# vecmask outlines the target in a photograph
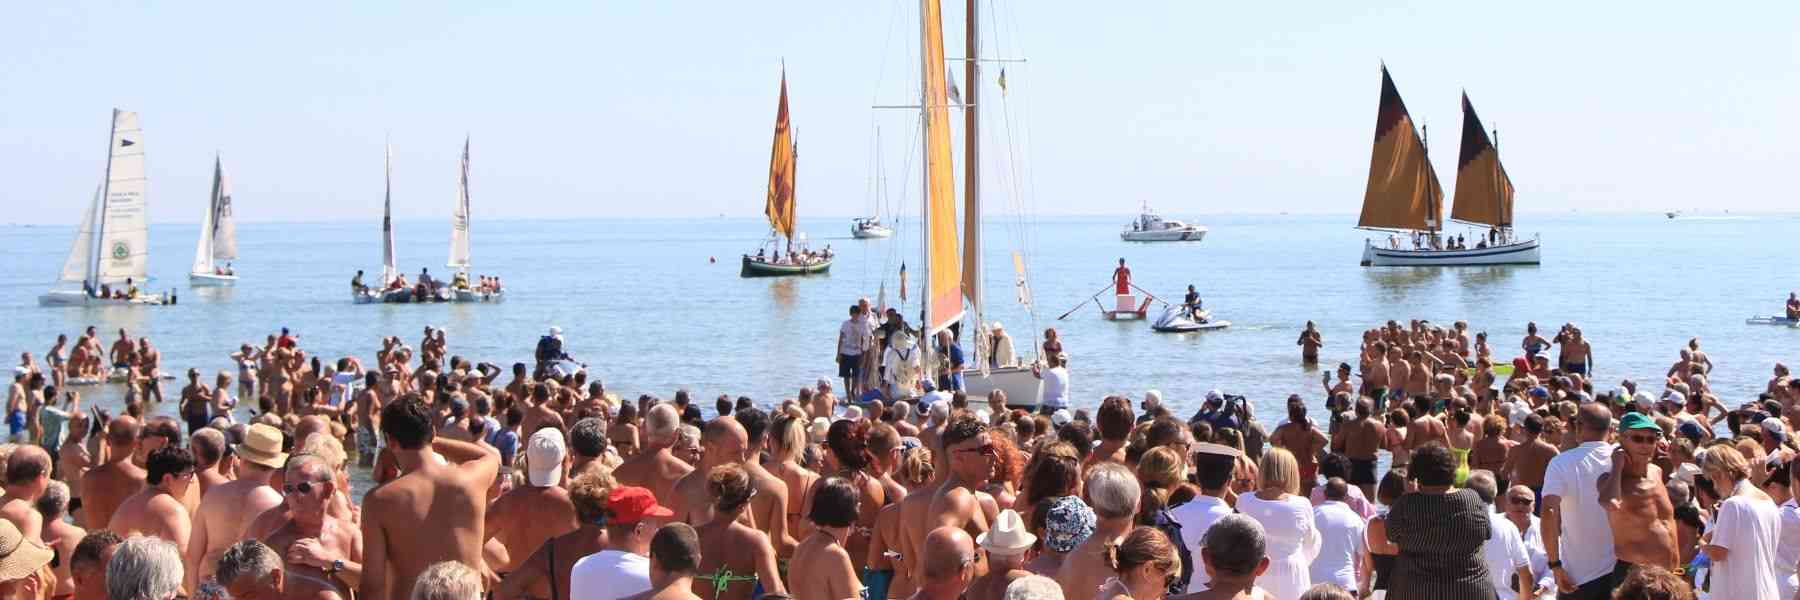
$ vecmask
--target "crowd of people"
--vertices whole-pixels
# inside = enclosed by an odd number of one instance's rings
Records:
[[[24,357],[10,392],[8,421],[21,425],[0,451],[0,598],[148,599],[195,598],[694,599],[1126,600],[1420,598],[1794,598],[1800,536],[1793,419],[1800,386],[1779,364],[1761,397],[1729,407],[1706,386],[1713,365],[1693,339],[1661,382],[1599,392],[1588,377],[1593,346],[1570,324],[1548,340],[1529,327],[1510,373],[1497,368],[1485,335],[1419,321],[1365,331],[1358,360],[1324,376],[1323,403],[1290,396],[1283,421],[1266,430],[1244,397],[1209,391],[1196,414],[1182,419],[1155,389],[1136,400],[1115,393],[1088,407],[1009,408],[1003,394],[973,399],[947,386],[912,400],[834,393],[831,377],[765,403],[721,394],[707,411],[691,392],[622,398],[585,370],[502,368],[452,354],[444,333],[428,327],[416,347],[385,336],[368,367],[354,356],[321,362],[288,330],[232,354],[234,374],[192,371],[172,408],[134,381],[119,413],[87,406],[62,383],[79,367],[53,349],[49,366]],[[373,473],[371,489],[354,490],[351,461]],[[1299,342],[1313,354],[1325,343],[1314,329]],[[847,394],[869,381],[852,372]],[[94,352],[92,331],[74,346]]]

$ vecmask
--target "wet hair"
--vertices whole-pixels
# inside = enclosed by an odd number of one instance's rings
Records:
[[[601,419],[589,417],[578,420],[569,430],[569,448],[575,455],[590,458],[596,458],[605,454],[608,440],[605,434],[605,424]]]
[[[1130,434],[1135,425],[1135,418],[1128,399],[1118,396],[1109,396],[1102,401],[1096,415],[1096,423],[1102,440],[1115,441],[1126,439]]]
[[[1645,565],[1639,565],[1633,567],[1615,590],[1613,598],[1624,600],[1693,600],[1696,596],[1691,585],[1680,577],[1660,567]]]
[[[848,527],[854,524],[858,516],[858,504],[860,493],[847,479],[833,476],[819,480],[815,493],[812,507],[807,518],[820,527]]]
[[[1454,484],[1458,462],[1451,451],[1440,444],[1433,442],[1425,445],[1413,451],[1409,475],[1421,485],[1430,486],[1445,486]]]
[[[197,465],[192,453],[186,449],[173,446],[165,446],[150,453],[146,461],[147,476],[146,480],[149,485],[159,485],[165,477],[177,474],[194,469]]]
[[[988,432],[988,425],[975,417],[964,414],[953,418],[945,428],[941,436],[941,446],[946,449],[966,441],[976,439],[980,434]]]
[[[1082,475],[1080,461],[1073,447],[1066,443],[1056,442],[1044,446],[1035,452],[1026,466],[1019,498],[1027,506],[1044,499],[1065,496],[1073,494]]]
[[[755,493],[750,477],[741,465],[727,463],[714,468],[709,471],[706,478],[706,489],[708,496],[712,499],[714,508],[721,513],[731,513],[745,506]]]
[[[1252,575],[1267,556],[1267,537],[1260,523],[1248,516],[1236,512],[1224,516],[1209,527],[1203,536],[1202,545],[1204,555],[1211,568],[1221,574],[1236,576]]]
[[[1404,468],[1392,468],[1383,476],[1376,489],[1376,494],[1378,502],[1384,505],[1391,505],[1406,493],[1408,470]]]
[[[751,448],[755,448],[759,446],[770,424],[768,413],[752,406],[744,406],[735,410],[732,414],[745,431]]]
[[[398,447],[407,450],[415,450],[426,447],[434,439],[432,409],[415,396],[410,394],[383,407],[381,411],[380,433],[393,437]]]
[[[1107,545],[1105,558],[1109,566],[1116,572],[1122,574],[1141,565],[1150,564],[1170,575],[1179,576],[1181,572],[1181,562],[1174,545],[1163,532],[1153,527],[1139,526],[1131,530],[1117,545]]]
[[[1141,498],[1141,488],[1135,475],[1126,467],[1117,463],[1106,462],[1096,465],[1089,469],[1084,480],[1084,490],[1088,503],[1098,517],[1114,519],[1132,517],[1136,512]]]
[[[868,440],[870,425],[866,420],[851,421],[842,419],[831,424],[826,437],[826,445],[842,470],[859,471],[865,468],[872,462],[873,456],[868,447]]]
[[[692,526],[681,522],[676,522],[665,525],[659,529],[651,539],[648,552],[651,561],[663,570],[673,573],[690,574],[695,572],[702,559],[700,544],[697,533]]]

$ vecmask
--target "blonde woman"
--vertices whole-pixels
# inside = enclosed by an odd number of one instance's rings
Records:
[[[806,418],[784,413],[774,419],[766,442],[772,461],[768,471],[783,481],[788,490],[809,491],[820,475],[801,465],[802,455],[808,445]],[[789,493],[785,510],[788,521],[788,532],[796,539],[803,539],[811,530],[811,523],[804,516],[806,493]]]
[[[1707,447],[1700,460],[1703,472],[1717,490],[1728,495],[1720,504],[1713,527],[1702,537],[1702,549],[1713,562],[1710,593],[1712,598],[1768,598],[1777,595],[1778,581],[1774,567],[1781,526],[1780,511],[1771,498],[1750,481],[1750,464],[1738,450],[1726,441]]]
[[[1273,447],[1266,451],[1258,464],[1258,486],[1256,492],[1238,497],[1236,510],[1260,522],[1267,535],[1267,553],[1270,563],[1268,570],[1256,578],[1256,585],[1278,599],[1298,598],[1310,585],[1309,565],[1320,551],[1321,538],[1314,526],[1311,502],[1299,496],[1300,478],[1298,463],[1292,454],[1283,448]]]

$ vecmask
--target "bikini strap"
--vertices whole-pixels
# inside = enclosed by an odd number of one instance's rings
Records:
[[[551,596],[549,600],[561,600],[558,582],[558,575],[556,567],[555,550],[555,539],[553,538],[547,542],[549,583],[551,591]]]

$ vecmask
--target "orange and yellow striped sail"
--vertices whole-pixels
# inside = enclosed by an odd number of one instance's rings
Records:
[[[1512,227],[1514,188],[1498,156],[1497,151],[1465,93],[1462,97],[1463,127],[1454,202],[1451,218],[1459,221],[1496,227]]]
[[[781,78],[780,95],[772,149],[765,213],[772,229],[791,239],[795,232],[795,155],[789,120],[787,88],[784,69]]]
[[[922,36],[922,64],[927,192],[925,222],[927,237],[928,278],[926,285],[925,301],[929,303],[927,333],[933,333],[959,320],[963,315],[962,270],[958,245],[957,210],[948,105],[940,0],[921,0]]]
[[[1382,87],[1367,187],[1358,226],[1378,229],[1435,230],[1443,225],[1440,213],[1443,193],[1422,141],[1384,64],[1382,68]]]

